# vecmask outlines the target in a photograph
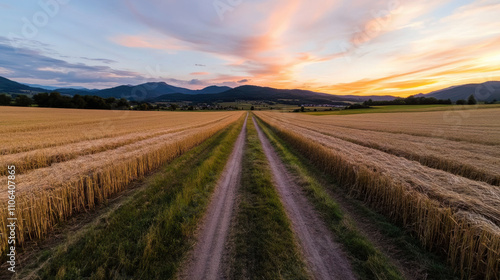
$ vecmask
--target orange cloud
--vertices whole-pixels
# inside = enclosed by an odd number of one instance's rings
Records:
[[[251,79],[254,84],[281,88],[306,87],[311,90],[341,94],[380,94],[409,95],[480,78],[481,73],[498,73],[498,46],[500,42],[500,22],[489,15],[499,5],[486,5],[487,0],[477,1],[450,12],[450,16],[438,16],[445,13],[433,13],[438,8],[448,8],[449,0],[393,1],[400,3],[399,7],[393,7],[382,1],[318,1],[314,3],[303,0],[275,0],[271,1],[246,1],[225,15],[225,21],[220,21],[216,15],[204,14],[211,3],[200,3],[203,7],[193,10],[185,2],[155,1],[154,8],[147,9],[147,5],[134,5],[134,11],[144,23],[164,35],[167,39],[155,39],[162,37],[128,36],[114,38],[115,42],[128,47],[163,49],[190,49],[225,61],[222,66],[229,69],[223,73],[235,73],[235,75],[220,75],[210,80],[219,82]],[[166,16],[158,11],[167,10],[167,5],[177,13]],[[208,72],[193,72],[189,75],[208,75]],[[344,62],[342,58],[349,55],[353,61]],[[496,57],[496,62],[487,60]]]
[[[459,74],[468,74],[483,73],[487,73],[491,72],[500,71],[500,66],[489,66],[477,67],[469,65],[468,66],[460,67],[461,68],[450,69],[434,73],[435,76],[453,76]]]
[[[111,38],[112,41],[120,45],[131,48],[147,48],[165,50],[176,50],[185,49],[186,47],[181,45],[181,43],[177,41],[172,39],[168,40],[161,40],[153,37],[149,38],[145,36],[129,35],[119,36]]]
[[[404,90],[417,88],[437,83],[439,81],[435,80],[417,80],[413,81],[406,81],[396,82],[384,83],[383,85],[383,89],[389,89]]]

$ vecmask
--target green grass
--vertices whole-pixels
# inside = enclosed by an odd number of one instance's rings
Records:
[[[369,241],[354,225],[351,219],[341,211],[339,206],[327,191],[333,191],[343,196],[346,201],[352,205],[358,215],[366,217],[369,222],[374,225],[376,229],[382,233],[386,242],[393,244],[399,248],[402,252],[396,257],[404,263],[417,262],[427,275],[428,279],[454,279],[454,275],[451,269],[445,265],[445,261],[431,253],[427,252],[418,240],[409,235],[401,228],[392,224],[383,216],[369,209],[357,200],[347,197],[335,183],[334,179],[318,170],[304,157],[279,138],[273,129],[258,119],[260,125],[290,171],[297,176],[298,182],[305,190],[318,211],[322,214],[328,226],[344,246],[353,260],[354,269],[361,279],[402,279],[401,274],[380,251],[375,248]]]
[[[234,143],[240,131],[242,123],[241,121],[215,135],[190,151],[171,162],[145,182],[146,186],[102,221],[85,232],[80,239],[68,245],[64,244],[54,249],[48,263],[38,274],[43,279],[80,279],[84,278],[97,279],[113,279],[117,278],[140,279],[171,279],[178,269],[183,256],[193,242],[193,237],[196,226],[206,208],[209,198],[231,152]]]
[[[428,112],[435,111],[458,110],[477,109],[500,108],[500,104],[481,104],[473,106],[469,105],[398,105],[376,106],[371,107],[373,108],[358,109],[354,109],[335,111],[329,111],[307,112],[304,114],[315,115],[347,115],[356,114],[379,113],[390,113],[413,112]]]
[[[228,278],[233,279],[308,279],[304,263],[295,242],[290,223],[273,184],[269,166],[259,140],[254,126],[250,121],[247,127],[247,140],[244,153],[242,180],[242,185],[238,194],[239,201],[236,216],[236,223],[233,227],[230,236],[231,244],[231,261]]]

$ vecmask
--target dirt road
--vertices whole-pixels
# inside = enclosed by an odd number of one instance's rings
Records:
[[[237,192],[237,188],[240,183],[244,147],[248,114],[241,131],[237,139],[232,153],[226,165],[223,173],[215,190],[207,210],[206,216],[203,222],[197,237],[197,242],[179,278],[192,280],[201,279],[218,279],[222,278],[222,274],[220,270],[224,248],[228,235]]]
[[[341,279],[343,280],[356,279],[353,273],[345,253],[340,249],[340,245],[333,241],[332,233],[328,229],[303,192],[300,186],[297,185],[269,141],[264,134],[253,118],[254,124],[256,128],[265,153],[270,165],[276,187],[291,223],[293,230],[297,237],[308,266],[312,273],[315,279]]]

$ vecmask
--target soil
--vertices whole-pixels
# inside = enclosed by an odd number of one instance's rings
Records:
[[[219,279],[223,278],[222,260],[224,255],[224,251],[230,230],[231,221],[235,211],[237,192],[238,187],[240,183],[242,168],[242,163],[246,133],[247,118],[237,139],[232,153],[226,165],[222,175],[213,194],[204,219],[196,237],[197,241],[178,277],[181,279],[187,279],[191,280],[202,279]]]

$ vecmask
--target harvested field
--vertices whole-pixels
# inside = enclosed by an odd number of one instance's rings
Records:
[[[148,134],[154,134],[169,129],[181,129],[208,121],[214,121],[231,113],[219,112],[209,113],[214,117],[208,118],[203,114],[191,114],[180,112],[169,112],[164,114],[148,111],[144,112],[120,111],[87,110],[69,109],[31,108],[2,107],[0,113],[0,135],[2,142],[0,149],[0,155],[10,154],[34,150],[49,147],[58,147],[65,144],[129,135],[133,133]]]
[[[5,155],[0,157],[0,175],[7,175],[7,165],[16,165],[16,174],[24,173],[29,170],[49,166],[54,163],[61,162],[85,155],[98,153],[103,151],[110,150],[149,139],[158,139],[162,136],[172,135],[174,133],[186,130],[205,126],[217,122],[219,122],[231,116],[227,115],[216,119],[192,124],[192,125],[186,123],[166,125],[172,127],[167,129],[160,129],[142,132],[135,132],[114,137],[109,137],[91,140],[80,141],[74,143],[57,146],[57,150],[53,147],[43,148]]]
[[[379,131],[437,138],[490,145],[500,145],[500,108],[473,110],[469,109],[465,110],[460,110],[462,106],[454,106],[449,110],[445,111],[427,112],[396,113],[374,114],[366,114],[330,116],[305,116],[302,114],[296,114],[291,118],[296,118],[300,119],[305,118],[309,119],[314,118],[319,122],[323,123],[327,120],[336,126],[366,130],[371,131]]]
[[[2,108],[0,115],[3,138],[9,140],[1,148],[0,163],[19,166],[19,171],[16,177],[16,208],[18,245],[30,239],[43,238],[54,224],[67,218],[74,213],[90,209],[127,187],[129,182],[145,175],[200,143],[217,132],[243,117],[243,112],[189,113],[175,112],[130,112],[28,108]],[[1,227],[6,228],[7,207],[7,192],[0,194],[3,201],[0,206]],[[7,235],[2,235],[0,253],[5,249],[7,242]],[[0,180],[0,184],[6,185],[6,175]]]
[[[467,162],[465,158],[453,157],[452,151],[440,152],[454,146],[446,142],[453,138],[460,138],[461,144],[465,142],[475,143],[473,150],[460,146],[471,155],[476,148],[479,152],[474,157],[477,162],[482,162],[485,154],[485,166],[488,161],[495,163],[496,152],[492,149],[500,140],[500,130],[499,121],[490,116],[500,114],[500,109],[490,110],[470,111],[470,119],[465,119],[459,128],[449,125],[442,121],[443,112],[338,116],[317,117],[298,114],[279,114],[259,111],[257,115],[266,123],[275,128],[280,135],[308,157],[321,169],[331,174],[355,196],[363,200],[371,206],[414,231],[429,249],[446,253],[452,265],[466,277],[475,276],[481,278],[498,279],[500,252],[500,188],[494,185],[466,178],[441,170],[425,166],[411,158],[397,156],[387,148],[380,148],[371,143],[379,142],[382,147],[397,147],[409,153],[419,154],[419,150],[414,150],[416,146],[434,136],[443,147],[433,150],[437,158],[451,158],[456,162]],[[444,132],[439,135],[431,135],[434,128]],[[410,135],[422,135],[413,141]],[[403,147],[406,141],[411,148]],[[388,133],[394,133],[394,141]],[[460,135],[454,136],[457,131],[461,131]],[[483,114],[489,111],[489,117]],[[455,148],[455,153],[462,150]],[[425,129],[426,122],[430,128]]]
[[[412,160],[418,161],[423,165],[453,173],[474,180],[478,180],[500,186],[500,151],[499,146],[450,140],[437,137],[425,136],[419,136],[403,133],[393,133],[373,130],[345,127],[343,120],[338,120],[334,117],[319,117],[307,115],[302,115],[298,118],[290,114],[273,114],[272,117],[277,121],[289,123],[337,138],[367,147],[376,149]],[[376,123],[379,117],[371,115],[368,121]],[[490,130],[484,127],[482,134],[495,133],[495,130]],[[394,126],[390,123],[389,127]]]

